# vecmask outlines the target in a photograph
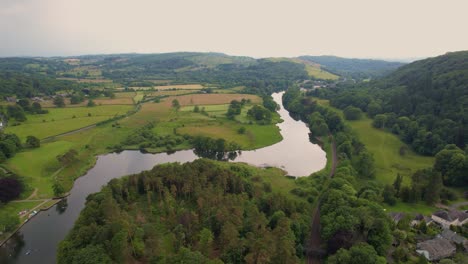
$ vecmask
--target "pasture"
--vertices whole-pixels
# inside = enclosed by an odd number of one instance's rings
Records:
[[[57,141],[47,144],[43,144],[40,148],[32,149],[18,153],[12,158],[7,160],[4,164],[7,169],[23,177],[26,184],[30,190],[37,188],[37,193],[36,198],[40,199],[43,198],[49,198],[53,196],[52,185],[54,181],[54,175],[61,167],[56,158],[59,155],[64,153],[76,145],[71,142],[65,141]],[[23,193],[24,198],[30,195],[30,193]]]
[[[63,108],[51,108],[47,114],[33,115],[27,115],[27,120],[19,125],[15,126],[9,126],[4,130],[8,133],[16,133],[23,141],[27,136],[31,135],[41,139],[63,133],[81,128],[106,120],[115,116],[124,114],[133,108],[132,106],[122,105],[107,105],[103,106],[87,107]]]

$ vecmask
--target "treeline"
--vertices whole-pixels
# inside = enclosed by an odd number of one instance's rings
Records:
[[[42,75],[26,74],[22,72],[0,71],[0,96],[16,96],[22,98],[26,97],[30,98],[39,95],[39,94],[52,95],[59,91],[77,89],[81,86],[77,83],[64,80],[58,80],[54,78]]]
[[[403,66],[387,77],[368,83],[359,83],[355,85],[342,85],[335,89],[319,90],[313,91],[314,95],[330,99],[330,104],[340,109],[344,109],[350,106],[358,108],[374,119],[373,125],[378,128],[385,129],[397,135],[405,142],[412,146],[415,151],[424,155],[434,155],[444,148],[447,144],[454,144],[463,150],[466,146],[468,131],[468,114],[465,110],[468,103],[468,91],[466,87],[468,83],[468,51],[449,53],[445,55],[416,62]]]
[[[259,105],[255,104],[247,111],[247,116],[251,118],[251,122],[254,121],[259,124],[270,124],[272,120],[272,113],[277,110],[278,106],[275,102],[270,95],[263,95],[263,104]],[[250,100],[241,99],[241,101],[233,100],[230,104],[226,116],[230,119],[234,119],[236,115],[241,114],[241,111],[245,104],[250,103]]]
[[[167,151],[172,151],[176,146],[181,144],[191,138],[189,136],[167,135],[157,135],[154,131],[154,129],[157,124],[153,123],[150,123],[138,129],[137,129],[129,135],[122,141],[120,145],[114,146],[115,150],[122,150],[123,147],[128,146],[137,146],[141,150],[162,148]],[[120,126],[118,123],[113,125],[118,127]]]
[[[237,153],[241,148],[241,146],[234,142],[229,142],[222,138],[214,139],[209,137],[199,136],[191,138],[191,142],[194,148],[194,151],[198,156],[217,160],[233,160],[237,157]]]
[[[85,208],[66,239],[60,243],[58,254],[58,263],[129,263],[133,262],[160,263],[297,263],[303,256],[303,239],[308,235],[310,206],[306,203],[271,190],[256,174],[257,169],[239,164],[216,163],[208,160],[198,160],[194,162],[181,165],[176,163],[156,166],[152,170],[120,179],[114,179],[100,192],[89,196]]]

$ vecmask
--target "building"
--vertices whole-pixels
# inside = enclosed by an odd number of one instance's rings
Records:
[[[430,261],[436,261],[445,258],[453,256],[456,252],[456,247],[448,240],[442,237],[438,237],[433,239],[418,243],[417,244],[417,248],[416,252],[421,255],[425,256],[426,259]]]
[[[440,235],[440,237],[444,238],[458,245],[459,245],[463,246],[466,240],[465,238],[452,231],[448,229],[444,230],[443,231]]]
[[[443,228],[448,229],[451,225],[456,226],[461,226],[467,223],[468,223],[468,213],[462,211],[454,210],[447,211],[441,210],[442,211],[438,211],[431,216],[432,220],[436,223],[440,224]]]
[[[422,214],[417,214],[413,220],[411,221],[410,225],[413,227],[420,224],[423,221],[428,225],[432,223],[433,222],[432,218],[427,216],[423,216]]]

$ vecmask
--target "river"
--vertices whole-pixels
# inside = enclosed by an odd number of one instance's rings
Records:
[[[96,165],[83,176],[76,180],[70,195],[64,201],[48,210],[40,212],[20,229],[5,245],[0,248],[0,263],[55,263],[58,243],[63,240],[84,207],[87,195],[100,191],[101,187],[113,179],[151,169],[156,165],[169,162],[178,162],[183,163],[195,160],[199,157],[191,150],[184,150],[169,154],[164,153],[154,154],[145,154],[138,151],[124,151],[120,153],[112,153],[98,156]],[[278,124],[283,140],[277,144],[251,151],[244,151],[234,160],[258,166],[270,166],[282,168],[290,175],[299,177],[306,176],[323,168],[326,163],[326,154],[318,145],[312,144],[309,140],[309,129],[303,122],[294,120],[283,107],[281,98],[284,92],[272,94],[273,98],[281,107],[279,113],[283,122]]]

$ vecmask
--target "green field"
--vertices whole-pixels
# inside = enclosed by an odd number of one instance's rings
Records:
[[[115,116],[124,114],[133,108],[133,106],[128,105],[104,105],[106,106],[86,107],[64,108],[57,108],[49,109],[49,113],[38,115],[27,115],[27,121],[17,126],[8,126],[5,131],[8,133],[13,133],[19,136],[23,141],[27,136],[31,135],[41,139],[81,128],[106,120]]]
[[[138,91],[133,98],[133,100],[135,104],[141,102],[139,101],[143,100],[145,94],[143,93],[145,92]]]
[[[411,150],[411,146],[408,146],[395,135],[386,131],[372,127],[372,119],[364,116],[361,120],[351,121],[346,121],[358,135],[361,141],[374,156],[376,169],[376,179],[385,184],[391,184],[395,179],[397,174],[400,173],[404,178],[403,182],[408,185],[410,184],[411,176],[415,171],[424,168],[432,167],[434,162],[434,158],[420,155]],[[343,114],[341,110],[331,107],[328,100],[315,98],[320,105],[328,107],[339,113],[343,118]],[[406,146],[407,150],[404,156],[400,155],[400,147]]]
[[[53,196],[52,186],[54,173],[60,169],[60,165],[57,160],[56,156],[64,153],[74,146],[73,143],[66,141],[58,141],[47,144],[44,144],[39,148],[18,153],[12,158],[3,163],[5,167],[15,173],[23,177],[26,185],[30,187],[30,192],[36,187],[38,190],[36,198],[49,198]],[[30,193],[24,193],[23,198],[27,197]]]
[[[222,138],[228,141],[232,141],[241,145],[243,149],[254,149],[267,146],[279,142],[282,138],[275,124],[281,121],[278,114],[273,114],[272,124],[268,125],[259,125],[254,122],[250,124],[251,119],[247,118],[247,111],[254,105],[247,105],[243,107],[240,115],[236,115],[234,120],[229,120],[226,116],[229,104],[223,104],[221,105],[200,105],[199,109],[205,108],[207,115],[193,112],[193,106],[189,106],[181,108],[183,115],[179,115],[175,118],[174,122],[168,123],[169,129],[164,132],[168,132],[176,128],[179,134],[188,134],[194,136],[200,135],[215,138]],[[242,126],[247,130],[243,135],[237,132]],[[161,126],[155,128],[156,131],[163,132]]]
[[[437,207],[430,206],[424,203],[414,203],[416,204],[400,202],[399,200],[394,206],[390,206],[386,204],[385,203],[384,208],[389,212],[402,212],[410,214],[413,214],[420,213],[424,215],[430,215],[439,209],[435,208]]]
[[[204,108],[205,111],[211,115],[224,115],[227,113],[229,106],[229,104],[222,104],[218,105],[200,105],[198,106],[200,110],[200,111]],[[180,109],[180,111],[185,112],[189,112],[194,110],[194,106],[185,106]]]
[[[399,173],[404,176],[404,183],[409,185],[411,175],[417,170],[424,168],[432,167],[435,158],[422,156],[415,153],[395,135],[390,133],[373,127],[371,119],[365,117],[361,120],[355,121],[347,121],[358,135],[360,140],[365,144],[368,149],[374,156],[376,168],[376,176],[378,180],[386,184],[391,184],[395,180],[397,173]],[[408,149],[404,156],[400,155],[399,152],[401,146],[406,146]]]

